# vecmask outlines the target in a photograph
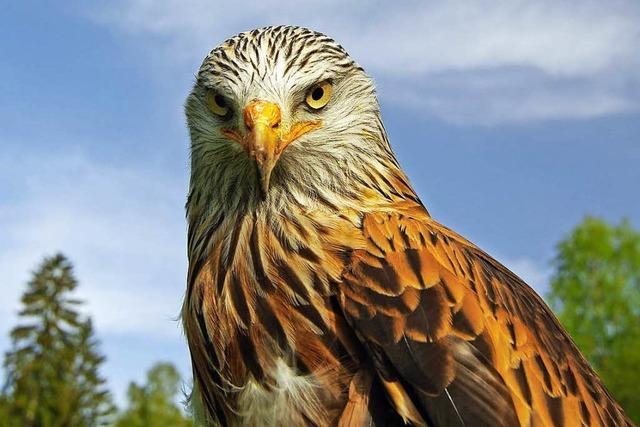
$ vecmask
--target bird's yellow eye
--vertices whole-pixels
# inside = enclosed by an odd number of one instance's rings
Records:
[[[207,91],[207,102],[209,110],[213,113],[219,116],[226,116],[229,111],[229,107],[225,98],[221,95],[213,91]]]
[[[309,91],[306,96],[306,102],[308,106],[315,110],[320,109],[327,105],[331,96],[332,90],[332,86],[330,82],[324,81],[312,87]]]

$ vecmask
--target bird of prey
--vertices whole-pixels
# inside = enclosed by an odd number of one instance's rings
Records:
[[[187,203],[189,268],[182,316],[191,355],[194,379],[193,403],[206,425],[357,426],[615,426],[632,425],[543,300],[517,276],[472,243],[434,220],[410,185],[388,142],[372,81],[337,42],[322,34],[301,27],[281,26],[258,29],[232,37],[209,53],[197,74],[196,83],[185,104],[191,140],[191,179]]]

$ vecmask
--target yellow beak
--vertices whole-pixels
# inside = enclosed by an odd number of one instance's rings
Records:
[[[243,111],[243,117],[248,132],[242,137],[237,130],[225,129],[221,132],[231,139],[239,143],[256,162],[259,175],[261,190],[264,198],[269,190],[271,173],[280,156],[286,147],[295,140],[306,133],[319,127],[320,121],[295,123],[286,133],[281,128],[281,111],[277,104],[262,100],[254,100],[247,105]]]
[[[281,113],[279,108],[276,104],[264,101],[256,100],[247,105],[243,112],[244,120],[248,133],[245,138],[245,147],[250,155],[255,158],[258,169],[261,188],[264,196],[268,192],[271,173],[279,156],[283,150],[280,146],[280,131]]]

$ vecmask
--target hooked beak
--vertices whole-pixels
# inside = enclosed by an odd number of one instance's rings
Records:
[[[261,190],[265,198],[269,188],[271,174],[281,154],[287,146],[304,134],[320,127],[320,121],[298,122],[286,131],[281,127],[281,112],[279,107],[274,103],[262,100],[254,100],[247,105],[243,112],[243,118],[248,132],[242,136],[238,130],[230,129],[222,129],[223,134],[241,145],[249,155],[255,159],[259,175]]]

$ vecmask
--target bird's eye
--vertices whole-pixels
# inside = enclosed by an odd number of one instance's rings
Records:
[[[328,104],[332,91],[332,84],[328,81],[324,81],[313,86],[308,92],[305,99],[308,106],[315,110],[319,110]]]
[[[226,99],[221,95],[213,91],[207,91],[207,104],[210,111],[216,115],[223,117],[227,115],[229,111],[229,107]]]

